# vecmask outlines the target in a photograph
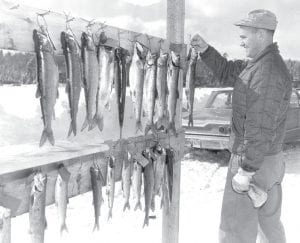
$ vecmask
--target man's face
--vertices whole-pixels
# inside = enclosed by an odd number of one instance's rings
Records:
[[[256,56],[260,50],[260,40],[258,37],[258,32],[256,29],[248,27],[240,27],[240,35],[241,43],[240,45],[245,48],[246,53],[246,57],[252,58]]]

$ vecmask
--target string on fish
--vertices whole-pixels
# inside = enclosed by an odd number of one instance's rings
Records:
[[[164,39],[160,39],[158,42],[159,44],[159,49],[161,49],[162,44],[164,41]]]
[[[78,40],[72,29],[70,25],[70,21],[71,22],[75,20],[75,17],[69,18],[70,14],[67,14],[64,12],[66,19],[66,32],[69,31],[70,31],[73,36],[77,46],[80,48],[78,49],[81,49],[81,45],[80,45]]]
[[[55,46],[52,40],[48,31],[48,26],[46,21],[45,16],[50,14],[52,12],[49,10],[43,13],[36,13],[37,15],[37,24],[39,27],[41,32],[45,35],[46,35],[50,42],[52,46],[53,50],[56,50]],[[43,19],[44,25],[42,25],[39,21],[39,17],[41,17]]]
[[[148,43],[148,49],[151,50],[151,39],[153,39],[153,37],[150,37],[150,36],[146,34],[146,36]]]

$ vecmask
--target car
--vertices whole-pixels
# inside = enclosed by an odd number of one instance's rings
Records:
[[[199,103],[194,105],[193,118],[194,122],[193,126],[188,126],[188,117],[187,110],[183,108],[182,117],[182,125],[185,130],[186,146],[196,148],[219,150],[229,149],[229,139],[231,131],[231,127],[232,103],[231,104],[232,98],[233,88],[218,88],[209,90],[208,97],[202,106]],[[284,142],[288,143],[300,140],[300,94],[298,90],[294,89],[292,91],[291,99],[287,115],[287,129]]]

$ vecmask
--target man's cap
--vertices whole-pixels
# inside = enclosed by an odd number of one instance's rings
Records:
[[[235,23],[234,24],[234,25],[239,26],[244,26],[258,28],[266,29],[271,30],[275,30],[277,25],[277,20],[275,14],[270,11],[262,9],[257,9],[259,10],[254,10],[248,13],[248,14],[247,18],[241,20]]]

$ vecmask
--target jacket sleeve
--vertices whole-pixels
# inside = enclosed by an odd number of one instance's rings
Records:
[[[284,81],[282,77],[270,60],[261,65],[258,71],[254,75],[251,81],[251,86],[248,91],[247,97],[249,104],[246,112],[245,131],[244,137],[245,147],[245,154],[242,160],[242,168],[247,171],[255,171],[259,169],[263,161],[264,157],[276,135],[278,120],[279,116],[283,115],[281,110],[283,99],[287,92],[287,89]]]
[[[242,60],[231,61],[227,61],[227,59],[220,55],[220,53],[211,46],[209,46],[205,52],[201,54],[200,55],[203,62],[211,69],[213,73],[220,81],[222,85],[227,86],[232,86],[233,88],[236,79],[241,72],[245,67],[246,66],[246,62]]]

